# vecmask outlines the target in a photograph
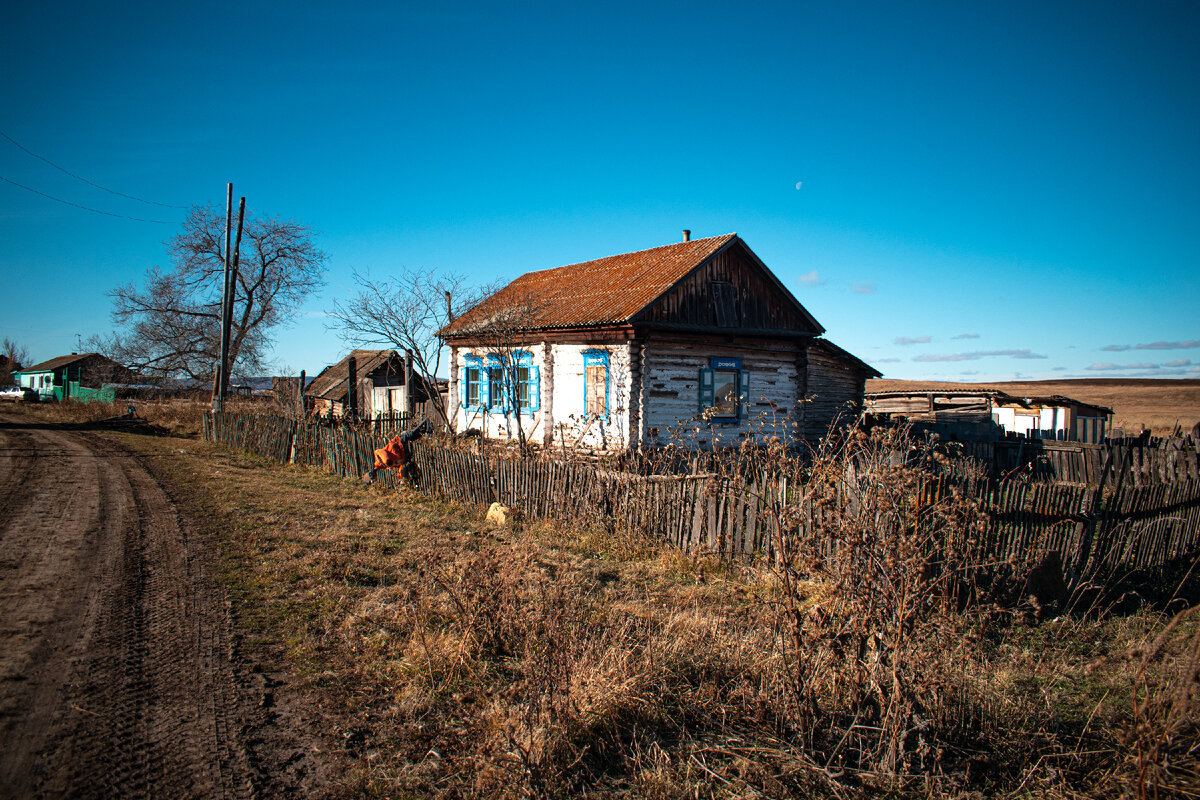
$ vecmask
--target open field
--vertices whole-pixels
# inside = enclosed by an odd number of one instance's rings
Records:
[[[329,796],[559,797],[833,797],[881,788],[899,796],[959,796],[963,793],[1118,796],[1146,775],[1161,781],[1162,791],[1200,788],[1195,742],[1196,694],[1176,689],[1195,676],[1196,613],[1170,624],[1168,615],[1147,606],[1132,614],[1068,615],[1036,624],[1031,610],[944,615],[905,635],[938,647],[903,666],[919,718],[900,769],[886,776],[861,759],[879,708],[865,683],[871,660],[839,662],[818,637],[803,654],[787,634],[795,609],[772,570],[690,558],[652,541],[630,539],[613,530],[531,525],[499,530],[485,525],[479,510],[264,461],[194,441],[119,434],[151,465],[183,512],[213,528],[223,552],[222,578],[232,601],[240,654],[306,711],[300,714],[335,767]],[[800,612],[806,620],[837,612],[844,589],[813,586]],[[821,676],[841,675],[826,697],[797,689],[795,663],[811,663]],[[810,660],[825,652],[823,668]]]
[[[1045,395],[1060,395],[1114,409],[1114,426],[1135,434],[1144,426],[1152,430],[1155,435],[1169,435],[1178,423],[1186,431],[1200,420],[1200,380],[1110,379],[1086,379],[1051,381],[965,383],[878,379],[867,381],[866,392],[944,389],[994,389],[1016,396]]]

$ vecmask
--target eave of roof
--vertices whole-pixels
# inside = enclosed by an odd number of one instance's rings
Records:
[[[868,377],[875,378],[879,378],[882,374],[872,366],[856,356],[826,339],[821,338],[813,340],[812,345],[822,347],[828,350],[836,356],[851,361],[856,364],[867,373]]]

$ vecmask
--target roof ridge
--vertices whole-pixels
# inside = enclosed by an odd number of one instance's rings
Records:
[[[731,240],[737,236],[736,231],[726,234],[666,244],[635,251],[618,253],[552,267],[528,271],[519,276],[518,279],[529,275],[588,264],[606,260],[606,259],[630,256],[639,256],[657,250],[662,250],[727,238]]]

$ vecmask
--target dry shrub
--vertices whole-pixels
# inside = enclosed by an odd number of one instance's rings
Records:
[[[936,771],[946,745],[959,736],[964,687],[960,646],[965,625],[960,597],[972,576],[971,554],[986,521],[976,502],[956,492],[934,500],[921,491],[928,474],[909,465],[918,448],[901,428],[868,432],[857,431],[824,441],[796,495],[776,496],[773,506],[780,522],[777,540],[778,568],[783,598],[780,623],[788,646],[787,675],[796,723],[807,745],[820,753],[827,764],[853,771],[893,776]]]

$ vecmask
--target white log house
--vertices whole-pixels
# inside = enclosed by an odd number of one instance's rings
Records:
[[[615,450],[679,443],[699,447],[735,445],[749,437],[760,441],[777,435],[790,445],[822,437],[837,418],[850,418],[861,409],[865,380],[881,373],[821,337],[824,329],[736,234],[690,241],[686,234],[681,243],[525,274],[459,317],[440,332],[451,349],[450,409],[456,430],[476,429],[489,438],[516,438],[518,425],[528,439],[546,446]]]

